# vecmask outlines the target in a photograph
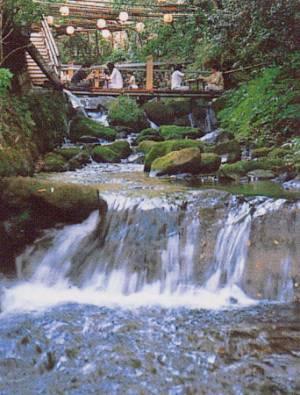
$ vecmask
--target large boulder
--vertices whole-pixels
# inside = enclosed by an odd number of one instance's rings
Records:
[[[145,112],[148,118],[157,125],[166,125],[171,124],[174,122],[175,116],[173,109],[169,106],[163,102],[159,101],[160,102],[154,101],[150,101],[145,104],[144,107]]]
[[[178,139],[182,139],[186,138],[195,139],[200,137],[203,136],[203,132],[199,129],[198,128],[186,127],[170,125],[165,125],[160,127],[160,135],[166,140]]]
[[[201,156],[201,164],[200,173],[208,174],[209,173],[215,173],[219,168],[221,164],[221,159],[219,155],[212,153],[203,153]]]
[[[43,162],[44,162],[42,167],[41,170],[47,172],[62,172],[66,170],[66,167],[67,161],[62,155],[52,152],[47,154],[44,158]]]
[[[174,151],[164,156],[157,159],[152,163],[151,167],[151,171],[158,175],[169,175],[183,173],[198,174],[201,170],[201,153],[199,149],[195,148],[187,148],[178,151]]]
[[[139,152],[143,152],[141,153],[147,154],[151,149],[151,148],[157,144],[157,142],[150,140],[142,140],[144,141],[140,142],[136,149]]]
[[[92,157],[96,162],[113,163],[119,163],[122,159],[126,159],[132,152],[132,151],[128,142],[126,141],[118,141],[108,145],[102,146],[96,146],[92,151]]]
[[[151,165],[154,160],[167,154],[173,151],[177,151],[186,148],[196,148],[203,152],[204,150],[204,144],[200,141],[190,140],[186,139],[184,140],[172,140],[163,142],[159,142],[154,145],[148,152],[145,158],[144,167],[144,171],[149,172],[151,168]]]
[[[94,138],[107,140],[112,142],[116,138],[117,132],[113,129],[109,127],[104,126],[97,122],[91,119],[84,117],[80,116],[76,116],[71,122],[70,127],[70,138],[72,142],[76,142],[80,141],[80,137],[87,136]]]
[[[98,209],[105,214],[107,207],[106,202],[100,198],[96,187],[87,185],[67,184],[43,181],[32,178],[20,177],[3,178],[0,182],[1,191],[0,196],[0,206],[13,211],[21,212],[25,210],[29,210],[34,220],[44,227],[50,227],[57,223],[76,223],[80,222],[84,219],[93,211]]]
[[[128,127],[135,131],[139,131],[145,129],[148,125],[148,123],[142,108],[140,108],[134,100],[128,97],[120,96],[119,98],[112,102],[109,107],[108,118],[111,125],[116,126],[121,126]]]
[[[147,128],[147,129],[142,130],[139,134],[135,142],[135,144],[139,144],[141,142],[145,140],[160,141],[164,141],[164,138],[160,135],[160,131],[158,127],[158,129],[151,128]]]

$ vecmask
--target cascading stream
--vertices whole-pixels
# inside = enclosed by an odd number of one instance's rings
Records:
[[[273,203],[269,200],[258,201],[255,206],[247,202],[240,204],[233,198],[226,217],[221,225],[215,245],[214,260],[209,269],[202,271],[200,236],[205,230],[198,209],[197,202],[175,201],[170,202],[161,198],[130,198],[109,195],[107,199],[110,208],[105,219],[100,219],[97,212],[92,213],[83,223],[49,231],[25,251],[17,260],[19,282],[5,291],[1,306],[4,311],[45,308],[58,303],[72,302],[111,306],[135,307],[153,305],[160,305],[166,307],[181,307],[217,309],[227,307],[233,304],[243,306],[256,303],[242,291],[242,281],[247,259],[250,229],[253,217],[263,215],[278,207],[278,203]],[[291,289],[287,262],[279,296],[279,301],[291,296]]]

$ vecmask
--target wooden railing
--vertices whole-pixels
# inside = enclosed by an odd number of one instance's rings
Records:
[[[42,23],[42,29],[45,39],[45,41],[49,55],[51,63],[51,65],[55,73],[59,76],[60,74],[60,66],[59,55],[59,51],[51,31],[47,21],[43,16]]]

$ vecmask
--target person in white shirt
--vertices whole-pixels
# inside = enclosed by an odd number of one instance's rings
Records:
[[[128,80],[128,88],[131,89],[138,89],[138,85],[136,84],[136,80],[134,75],[132,74],[130,74]]]
[[[175,67],[171,77],[171,89],[174,90],[188,90],[189,88],[188,86],[182,85],[183,78],[185,74],[181,71],[181,66],[179,65],[175,66]]]
[[[123,87],[123,79],[120,71],[115,67],[114,63],[108,63],[107,66],[110,73],[109,77],[108,78],[108,88],[111,89],[122,89]]]

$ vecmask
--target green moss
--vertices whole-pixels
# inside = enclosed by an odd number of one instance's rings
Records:
[[[192,109],[191,106],[191,100],[189,99],[179,98],[177,99],[168,99],[164,100],[164,104],[169,107],[173,114],[177,117],[179,117],[190,114]]]
[[[60,148],[55,150],[54,152],[59,155],[61,155],[64,159],[68,160],[72,159],[72,158],[80,153],[85,152],[79,147],[71,147],[69,148]]]
[[[203,173],[212,173],[216,172],[219,168],[221,164],[221,159],[217,154],[209,153],[203,153],[201,156],[201,167],[200,172]]]
[[[128,97],[124,96],[120,96],[120,97],[112,102],[109,107],[108,116],[111,125],[125,126],[137,131],[141,130],[147,127],[147,121],[145,117],[144,112],[137,104],[134,100]]]
[[[145,140],[141,142],[140,142],[137,148],[137,151],[142,152],[145,154],[147,154],[153,146],[157,144],[157,142],[149,140]]]
[[[111,141],[113,141],[116,137],[117,133],[114,129],[104,126],[97,122],[91,119],[82,117],[77,115],[72,121],[70,127],[70,139],[74,142],[79,141],[80,137],[85,136],[90,136]]]
[[[156,159],[169,153],[173,151],[180,150],[186,148],[197,148],[201,151],[204,151],[204,145],[201,141],[197,141],[191,140],[185,139],[187,140],[173,140],[157,143],[149,150],[145,158],[144,171],[150,171],[152,162]]]
[[[181,150],[171,152],[162,157],[160,157],[153,161],[151,167],[151,171],[157,172],[157,175],[186,173],[197,174],[200,172],[201,166],[201,154],[198,148],[186,148]]]
[[[283,158],[291,153],[291,150],[287,148],[286,148],[276,147],[278,148],[274,148],[269,152],[268,157],[271,158]]]
[[[21,214],[24,210],[31,210],[33,216],[39,221],[44,221],[47,226],[51,226],[55,223],[60,222],[70,222],[75,223],[83,220],[94,210],[100,209],[103,214],[107,209],[106,203],[99,196],[95,187],[87,185],[68,184],[40,181],[33,178],[17,177],[10,177],[0,181],[2,204],[11,209],[19,210]]]
[[[255,161],[248,161],[244,160],[231,164],[226,164],[222,165],[219,171],[220,178],[221,177],[236,179],[242,176],[244,176],[249,172],[253,170],[259,169],[268,170],[279,171],[285,167],[285,163],[280,159],[275,159],[263,158]]]
[[[42,169],[43,171],[50,172],[58,172],[65,171],[66,169],[66,164],[67,162],[64,157],[58,154],[54,153],[48,153],[44,158],[44,165]]]
[[[268,156],[268,155],[272,149],[271,147],[260,147],[262,148],[253,149],[251,152],[252,159],[253,158],[259,158]]]
[[[160,134],[165,140],[178,139],[190,138],[195,139],[202,136],[202,134],[200,130],[196,128],[189,127],[185,127],[170,125],[165,125],[160,127]]]
[[[104,146],[98,146],[93,149],[92,153],[92,157],[95,161],[99,162],[116,163],[120,162],[122,158],[123,159],[127,158],[131,153],[132,152],[129,143],[126,141],[118,141],[111,144]]]
[[[147,128],[140,132],[136,140],[137,145],[138,144],[143,141],[147,140],[158,141],[163,141],[164,139],[161,135],[160,137],[160,133],[159,129]]]

